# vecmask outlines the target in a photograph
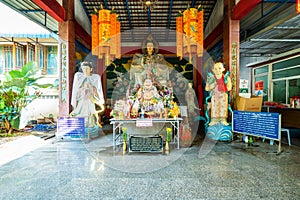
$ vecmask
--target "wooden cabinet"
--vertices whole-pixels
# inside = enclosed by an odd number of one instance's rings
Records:
[[[296,108],[283,108],[269,107],[269,112],[281,113],[281,127],[288,128],[300,128],[300,109]]]

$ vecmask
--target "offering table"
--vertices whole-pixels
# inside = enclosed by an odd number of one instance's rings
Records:
[[[182,120],[182,118],[144,118],[124,119],[120,119],[112,118],[109,123],[113,125],[113,149],[115,149],[117,140],[123,138],[121,137],[122,135],[121,128],[124,127],[128,128],[128,135],[139,136],[146,136],[144,137],[151,136],[159,135],[162,133],[166,133],[166,125],[172,126],[173,131],[172,143],[177,143],[177,149],[181,148],[180,147],[180,123]]]

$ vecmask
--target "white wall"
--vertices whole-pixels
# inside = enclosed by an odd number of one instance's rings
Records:
[[[35,120],[39,118],[44,118],[44,116],[48,117],[50,113],[51,114],[53,115],[55,122],[59,114],[59,101],[58,96],[59,94],[58,89],[52,88],[47,88],[43,89],[39,89],[42,93],[42,95],[38,98],[34,100],[30,103],[24,108],[22,109],[20,121],[20,127],[18,128],[23,128],[27,125],[30,120]],[[49,83],[53,84],[55,79],[57,78],[54,77],[46,78],[44,78],[39,81],[40,84],[44,83]],[[31,94],[34,92],[29,89],[29,93]]]

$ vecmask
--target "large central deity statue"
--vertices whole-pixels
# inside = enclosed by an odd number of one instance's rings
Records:
[[[166,107],[170,107],[173,97],[171,83],[169,79],[170,69],[167,64],[166,60],[164,58],[162,54],[158,54],[158,42],[151,36],[153,35],[148,35],[141,45],[142,50],[142,54],[138,53],[133,56],[133,58],[130,69],[130,86],[127,91],[126,97],[118,102],[113,110],[118,110],[121,112],[125,111],[124,115],[126,118],[144,116],[154,117],[161,116]],[[164,117],[168,117],[166,113]]]
[[[131,84],[135,87],[138,85],[143,86],[145,79],[150,79],[154,85],[166,86],[170,85],[169,76],[169,68],[162,54],[157,54],[159,46],[157,41],[151,36],[153,35],[149,35],[142,43],[142,54],[134,54],[132,62],[130,72],[130,76]]]

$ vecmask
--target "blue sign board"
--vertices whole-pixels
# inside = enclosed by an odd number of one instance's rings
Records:
[[[239,111],[235,110],[233,113],[233,125],[232,127],[234,132],[242,133],[265,138],[277,140],[280,140],[280,129],[280,115],[279,113],[257,112]]]
[[[84,118],[76,117],[62,117],[58,119],[57,133],[58,135],[59,136],[74,138],[82,138],[86,137],[84,123]]]

